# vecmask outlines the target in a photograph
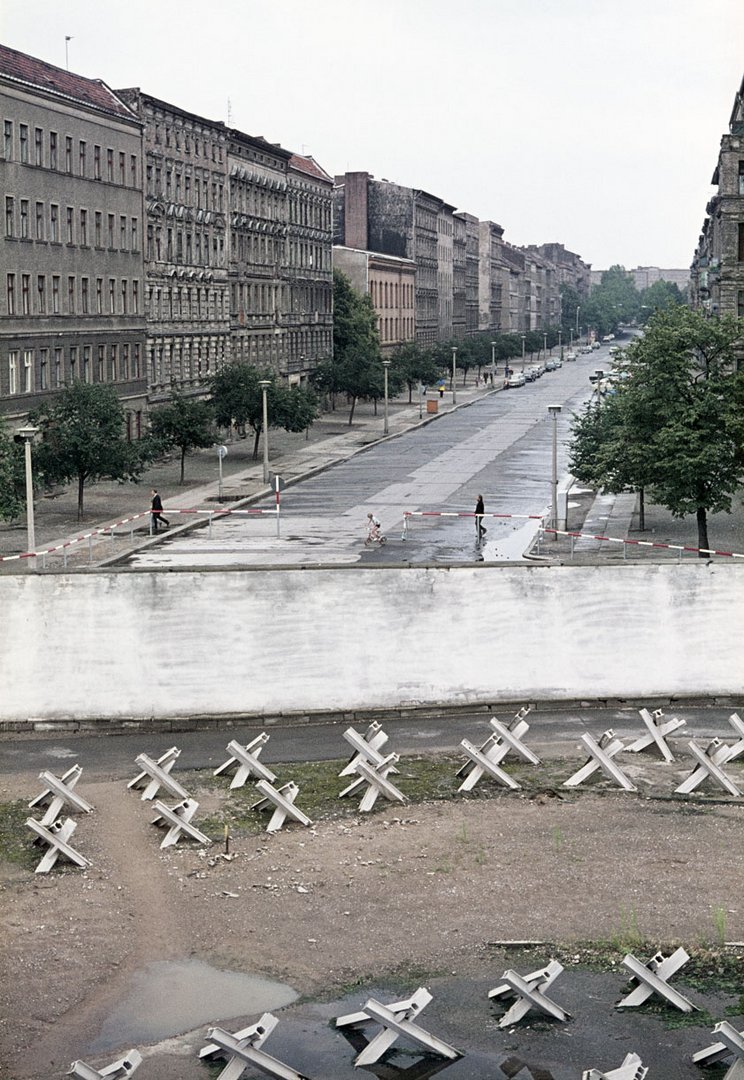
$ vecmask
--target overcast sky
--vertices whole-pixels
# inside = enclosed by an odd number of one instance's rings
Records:
[[[424,189],[477,216],[499,222],[512,244],[561,242],[601,270],[612,264],[689,267],[712,189],[709,183],[744,70],[744,0],[124,0],[1,0],[0,27],[2,43],[65,67],[65,36],[69,34],[69,70],[121,87],[135,86],[202,116],[228,122],[245,131],[315,157],[330,174],[356,170]]]

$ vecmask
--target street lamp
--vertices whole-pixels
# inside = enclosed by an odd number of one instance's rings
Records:
[[[580,337],[579,330],[579,320],[580,306],[577,306],[576,311],[576,334],[577,338]]]
[[[457,347],[452,347],[452,399],[453,405],[456,405],[456,365]]]
[[[384,373],[384,420],[383,433],[386,437],[389,433],[388,404],[388,370],[390,366],[390,360],[385,358],[382,362]]]
[[[562,328],[559,328],[558,333],[558,343],[560,354],[560,358],[563,362],[563,357],[562,332]]]
[[[557,419],[562,407],[559,405],[549,405],[547,411],[551,414],[553,421],[552,444],[552,509],[553,539],[557,541],[558,509],[557,491],[558,487],[557,460]]]
[[[547,332],[544,332],[543,335],[543,348],[544,356],[547,357]]]
[[[522,332],[521,337],[522,350],[521,363],[521,369],[524,373],[525,362],[526,334]]]
[[[496,342],[492,340],[491,345],[491,386],[495,385],[495,354]]]
[[[268,436],[268,414],[267,391],[271,384],[271,380],[265,379],[258,382],[262,390],[263,432],[263,483],[269,483],[269,459]]]
[[[32,442],[40,429],[30,424],[17,429],[17,435],[24,441],[27,530],[27,551],[32,553],[35,549],[35,532],[33,486],[32,459],[31,448]],[[35,567],[37,561],[33,558],[31,565]]]

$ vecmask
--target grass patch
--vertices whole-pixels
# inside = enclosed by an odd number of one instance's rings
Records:
[[[21,800],[15,800],[10,802],[0,803],[0,860],[17,864],[27,869],[34,869],[41,857],[40,850],[33,847],[33,836],[24,823],[30,815],[27,803]]]

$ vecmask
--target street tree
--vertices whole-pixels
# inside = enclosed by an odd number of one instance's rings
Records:
[[[333,357],[319,366],[313,376],[313,385],[322,392],[331,394],[346,393],[350,402],[349,426],[353,423],[354,410],[358,399],[379,399],[383,393],[383,372],[376,314],[370,298],[356,291],[346,276],[335,269],[333,277],[334,327],[333,334]]]
[[[573,457],[580,467],[594,455],[594,483],[610,490],[646,489],[654,501],[667,508],[676,518],[696,514],[699,549],[709,549],[708,513],[730,512],[733,495],[744,483],[744,374],[736,371],[736,350],[741,344],[744,327],[736,318],[708,319],[702,313],[677,305],[658,311],[649,321],[644,334],[625,351],[624,363],[629,376],[601,410],[601,419],[586,419],[574,427]]]
[[[639,310],[642,322],[646,322],[657,310],[664,309],[670,306],[684,304],[685,296],[676,284],[663,280],[658,280],[641,292]]]
[[[24,486],[25,478],[24,473],[23,448],[14,440],[0,420],[0,520],[13,521],[23,514],[24,504]]]
[[[407,387],[410,405],[414,389],[419,385],[427,386],[435,384],[440,376],[442,370],[439,363],[430,350],[424,349],[413,342],[408,342],[396,348],[392,355],[391,372],[395,371]]]
[[[163,449],[175,447],[180,451],[180,484],[184,485],[185,469],[185,460],[188,453],[195,449],[208,448],[214,444],[214,416],[211,404],[207,401],[188,398],[176,392],[170,402],[152,411],[149,416],[151,432]]]
[[[76,379],[28,417],[41,428],[41,442],[34,447],[35,458],[46,483],[77,481],[78,520],[82,520],[84,509],[84,486],[101,479],[136,480],[152,456],[152,444],[146,439],[136,443],[128,441],[125,435],[124,411],[114,387],[102,384],[88,384]]]
[[[257,460],[261,433],[263,426],[263,394],[260,382],[266,379],[270,384],[267,388],[267,409],[269,426],[296,432],[304,430],[312,424],[319,414],[317,398],[313,391],[302,387],[288,387],[279,380],[275,373],[261,370],[247,363],[237,363],[224,366],[211,380],[211,401],[217,425],[227,428],[235,427],[242,431],[247,425],[252,429],[254,436],[253,459]]]
[[[634,321],[640,309],[640,294],[636,288],[633,275],[625,270],[623,266],[615,265],[602,274],[601,284],[593,288],[589,296],[581,306],[581,324],[592,327],[599,336],[615,331],[619,324]]]

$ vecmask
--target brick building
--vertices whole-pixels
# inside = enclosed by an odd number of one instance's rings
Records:
[[[0,318],[0,412],[12,420],[19,420],[66,383],[74,379],[115,385],[125,408],[130,437],[140,435],[146,399],[141,128],[137,118],[120,96],[99,80],[87,79],[0,45],[0,109],[4,131],[0,167],[4,197],[4,224]]]
[[[382,356],[389,355],[397,346],[415,341],[415,264],[410,260],[364,250],[353,249],[343,246],[333,246],[333,266],[346,275],[359,293],[370,295],[377,316]]]

